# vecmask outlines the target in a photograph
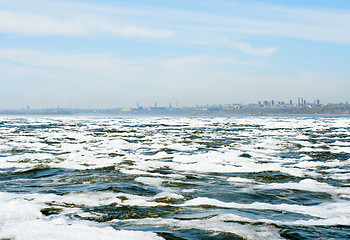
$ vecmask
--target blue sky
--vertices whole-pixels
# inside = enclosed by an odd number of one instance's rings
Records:
[[[286,1],[268,0],[261,1],[239,0],[199,0],[101,1],[88,1],[0,0],[0,109],[32,107],[32,108],[63,107],[102,108],[135,106],[137,101],[144,106],[152,105],[156,100],[159,106],[177,102],[184,106],[199,104],[249,103],[261,100],[294,101],[300,96],[311,102],[318,98],[323,102],[341,102],[350,101],[350,71],[348,65],[350,58],[350,1],[332,0],[290,0]]]

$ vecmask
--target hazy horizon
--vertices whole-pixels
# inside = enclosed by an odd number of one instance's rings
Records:
[[[177,100],[181,106],[240,103],[244,104],[267,100],[294,102],[302,96],[309,102],[319,99],[323,102],[336,103],[350,101],[350,71],[348,67],[350,49],[350,2],[342,0],[334,1],[299,0],[287,2],[273,0],[247,1],[240,0],[192,1],[153,0],[149,1],[96,1],[92,0],[52,1],[37,0],[31,1],[0,1],[0,66],[1,76],[0,109],[41,108],[67,107],[82,108],[110,108],[135,106],[137,101],[143,106],[153,106],[156,100],[159,106],[168,106],[170,102],[175,106]]]
[[[155,107],[166,108],[182,108],[187,108],[209,106],[214,106],[237,105],[248,106],[252,104],[258,105],[259,103],[264,104],[264,100],[271,104],[271,100],[274,101],[275,106],[282,104],[286,106],[290,105],[290,100],[292,100],[292,106],[298,106],[298,99],[291,99],[287,101],[281,101],[274,99],[264,99],[256,102],[240,103],[242,102],[227,102],[221,103],[193,104],[189,105],[181,104],[178,102],[172,102],[164,103],[155,102],[148,104],[144,104],[137,101],[133,104],[126,106],[121,106],[117,105],[108,107],[100,107],[91,105],[82,107],[76,106],[72,104],[68,105],[61,105],[42,107],[33,107],[29,105],[12,108],[6,108],[0,109],[0,111],[13,110],[30,110],[59,109],[63,110],[68,109],[76,109],[87,110],[91,109],[93,110],[114,109],[133,108],[142,107],[146,109]],[[349,104],[349,101],[335,102],[324,102],[320,101],[320,105],[326,105],[331,104],[329,105]],[[316,99],[308,101],[308,100],[300,97],[300,101],[305,100],[307,105],[309,104],[314,105],[312,104],[317,104],[316,101],[321,99]]]

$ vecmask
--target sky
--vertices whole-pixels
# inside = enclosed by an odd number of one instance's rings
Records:
[[[350,102],[350,0],[202,0],[132,0],[128,1],[114,0],[62,0],[58,1],[44,0],[0,0],[0,109],[43,108],[69,107],[80,108],[102,108],[131,107],[136,105],[149,106],[157,102],[158,106],[176,105],[187,106],[213,104],[254,103],[265,100],[286,101],[296,101],[300,96],[310,102],[318,99],[322,102]]]

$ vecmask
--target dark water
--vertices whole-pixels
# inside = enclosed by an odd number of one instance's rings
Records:
[[[31,118],[1,117],[0,122],[0,220],[0,239],[75,239],[83,234],[84,239],[349,239],[350,233],[350,118],[274,117],[195,118],[175,117],[135,117],[131,118],[89,117],[63,117]]]

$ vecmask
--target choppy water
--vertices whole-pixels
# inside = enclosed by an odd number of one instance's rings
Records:
[[[272,117],[193,118],[180,117],[0,117],[0,239],[181,239],[345,239],[350,237],[350,118]]]

